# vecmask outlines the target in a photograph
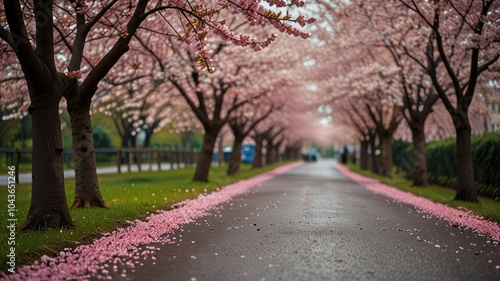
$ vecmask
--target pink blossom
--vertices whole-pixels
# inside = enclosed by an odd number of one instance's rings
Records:
[[[304,27],[306,24],[305,20],[304,22],[304,17],[305,16],[301,15],[300,16],[296,18],[297,23],[301,26]]]

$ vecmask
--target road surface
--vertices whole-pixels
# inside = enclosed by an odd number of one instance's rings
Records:
[[[142,266],[138,266],[124,278],[120,277],[120,272],[109,272],[114,280],[219,280],[347,280],[500,280],[500,248],[488,239],[435,218],[430,218],[418,212],[411,206],[393,202],[386,197],[375,194],[347,178],[335,169],[332,161],[323,160],[315,163],[308,163],[285,174],[278,176],[256,188],[251,192],[235,199],[195,222],[185,225],[170,236],[175,242],[171,244],[152,244],[147,246],[160,248],[153,259],[141,260]]]

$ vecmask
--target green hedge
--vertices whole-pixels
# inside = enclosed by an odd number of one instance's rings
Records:
[[[397,167],[397,173],[403,175],[407,178],[411,179],[413,175],[413,146],[411,142],[397,140],[392,142],[392,149],[393,165]]]
[[[489,133],[484,135],[472,137],[472,147],[474,174],[478,193],[483,196],[493,198],[500,198],[500,133]],[[428,164],[428,176],[430,181],[437,184],[453,188],[455,187],[457,179],[456,172],[456,147],[455,138],[431,142],[426,145]],[[411,143],[399,141],[393,142],[393,160],[399,171],[401,171],[410,178],[412,174],[413,154],[413,148]]]
[[[472,137],[472,148],[474,171],[474,175],[478,185],[477,187],[480,194],[490,197],[496,198],[500,197],[500,133],[492,134],[494,133],[479,137]]]

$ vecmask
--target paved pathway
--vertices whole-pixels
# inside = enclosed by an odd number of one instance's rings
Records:
[[[500,280],[500,247],[494,245],[487,239],[434,218],[425,218],[411,206],[393,202],[382,195],[377,195],[345,177],[333,168],[333,162],[324,160],[316,163],[308,163],[286,174],[278,176],[247,194],[236,198],[211,214],[183,227],[170,235],[177,242],[166,245],[154,244],[150,245],[161,249],[152,260],[141,261],[144,265],[128,273],[126,279],[135,280],[348,280]],[[112,279],[122,279],[118,272]]]

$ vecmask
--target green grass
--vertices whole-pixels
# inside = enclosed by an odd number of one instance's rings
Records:
[[[268,171],[287,163],[287,162],[250,170],[250,165],[242,165],[240,174],[228,177],[225,172],[226,167],[212,167],[209,178],[209,183],[193,182],[194,168],[188,168],[171,171],[115,174],[100,175],[99,180],[101,192],[110,209],[79,209],[69,210],[76,227],[72,229],[21,232],[17,231],[16,238],[16,262],[17,266],[29,263],[44,255],[54,255],[66,248],[73,248],[81,244],[89,243],[103,233],[127,225],[131,221],[137,219],[144,219],[148,214],[158,210],[171,208],[173,204],[189,198],[194,198],[205,192],[210,193],[225,185]],[[16,185],[16,202],[18,225],[18,229],[28,214],[31,195],[31,185],[27,184]],[[4,271],[8,268],[7,264],[8,244],[7,245],[8,232],[6,228],[0,232],[0,270]],[[65,182],[66,194],[69,206],[73,202],[75,181],[68,178]],[[7,188],[0,188],[0,202],[7,202]],[[7,207],[0,209],[0,221],[7,222]]]
[[[500,202],[490,199],[479,197],[479,203],[473,203],[453,200],[455,194],[455,190],[443,187],[436,186],[416,187],[412,187],[412,181],[405,178],[393,172],[393,178],[386,178],[368,171],[363,170],[356,165],[348,164],[347,167],[354,172],[368,177],[378,179],[382,183],[395,187],[401,190],[409,192],[419,196],[427,198],[435,202],[441,203],[456,208],[465,208],[489,220],[500,223]]]

